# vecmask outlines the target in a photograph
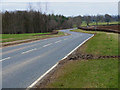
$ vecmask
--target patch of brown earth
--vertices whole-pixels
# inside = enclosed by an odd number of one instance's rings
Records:
[[[120,34],[120,25],[110,25],[106,26],[97,26],[83,27],[78,27],[78,29],[80,29],[88,31],[100,31],[105,32],[118,33]]]
[[[100,59],[113,58],[120,58],[120,56],[96,56],[91,54],[87,54],[77,53],[78,54],[73,54],[68,57],[68,60],[79,60],[84,59],[82,60],[95,59]]]
[[[97,26],[97,28],[106,29],[116,30],[120,31],[119,28],[120,30],[120,25],[108,25],[106,26]]]

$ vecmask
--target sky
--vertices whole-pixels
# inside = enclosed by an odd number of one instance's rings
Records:
[[[50,2],[119,2],[119,0],[0,0],[3,2],[41,2],[39,1],[43,2],[47,2],[45,1]]]
[[[103,15],[107,13],[107,14],[116,15],[118,14],[118,0],[99,0],[101,1],[97,0],[84,0],[84,3],[83,0],[2,0],[2,3],[1,1],[0,6],[2,6],[2,10],[3,12],[7,10],[7,11],[22,10],[28,10],[30,5],[31,5],[34,10],[35,10],[41,9],[42,12],[45,12],[49,14],[55,13],[53,14],[61,14],[65,16],[70,16],[87,15],[94,15],[101,14]],[[46,7],[47,5],[47,9]]]

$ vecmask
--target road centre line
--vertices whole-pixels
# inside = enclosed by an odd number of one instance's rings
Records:
[[[2,62],[2,61],[10,59],[12,57],[6,57],[8,58],[1,59],[0,62]]]
[[[57,43],[61,42],[61,40],[60,40],[58,41],[54,42]]]
[[[67,38],[65,39],[63,40],[65,40],[69,39]]]
[[[43,46],[44,47],[46,47],[52,44],[52,43],[48,44]]]
[[[21,53],[23,54],[36,50],[38,49],[35,48],[24,52]]]

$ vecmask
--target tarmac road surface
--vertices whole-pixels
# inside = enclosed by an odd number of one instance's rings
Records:
[[[84,41],[93,35],[91,34],[82,33],[76,32],[71,32],[72,29],[68,29],[66,30],[62,30],[60,31],[65,32],[70,34],[72,34],[68,36],[58,37],[47,39],[26,43],[19,45],[8,47],[3,48],[2,51],[2,58],[0,61],[1,63],[2,61],[2,88],[25,88],[32,84],[35,81],[49,69],[64,57],[70,52]]]

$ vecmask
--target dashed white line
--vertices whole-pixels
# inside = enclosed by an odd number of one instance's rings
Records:
[[[52,43],[48,44],[43,46],[44,47],[46,47],[51,45]]]
[[[69,39],[67,38],[65,39],[63,40],[65,40]]]
[[[21,53],[23,54],[36,50],[38,49],[35,48],[24,52]]]
[[[61,40],[60,40],[58,41],[54,42],[57,43],[61,42]]]
[[[43,39],[46,40],[48,39]]]
[[[6,57],[8,58],[1,59],[0,62],[2,62],[2,61],[10,59],[12,57]]]

